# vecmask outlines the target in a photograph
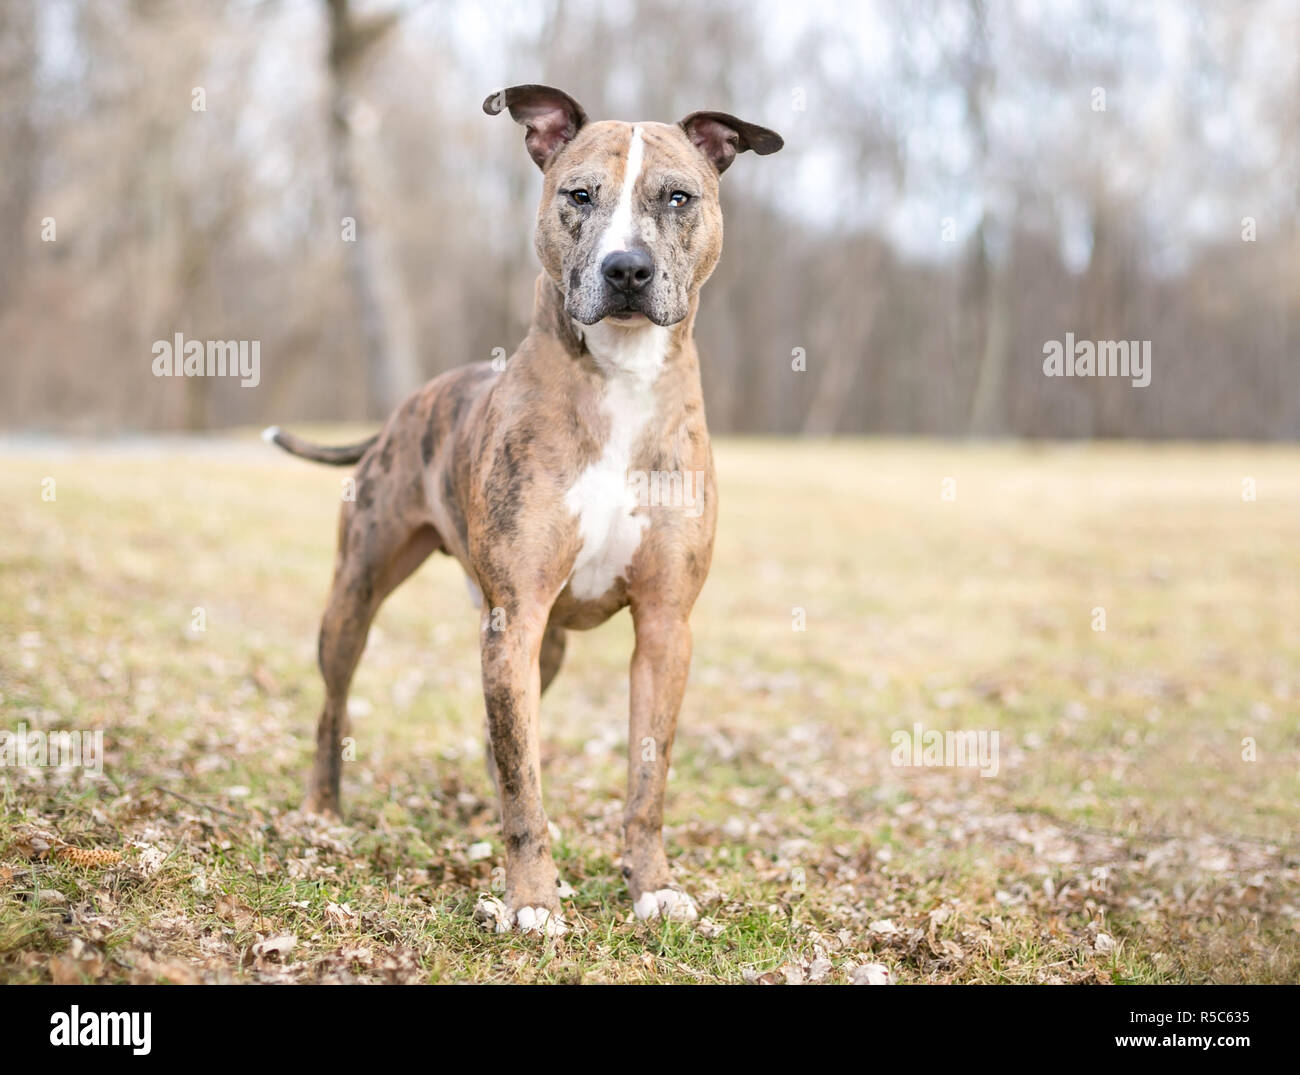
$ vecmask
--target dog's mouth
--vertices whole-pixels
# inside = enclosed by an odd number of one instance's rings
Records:
[[[633,327],[652,323],[664,327],[668,327],[680,320],[663,318],[634,302],[626,301],[616,301],[607,304],[595,312],[595,316],[570,313],[573,317],[581,323],[589,325],[604,321],[623,327]]]
[[[615,292],[607,296],[604,302],[597,308],[598,316],[595,321],[606,321],[630,325],[644,322],[652,319],[642,296],[626,295]]]

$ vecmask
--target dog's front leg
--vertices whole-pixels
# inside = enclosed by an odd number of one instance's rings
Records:
[[[539,655],[547,621],[547,609],[516,615],[505,623],[494,623],[490,603],[486,601],[481,644],[483,684],[489,736],[496,765],[506,864],[506,917],[493,923],[499,932],[514,926],[526,932],[563,933],[557,889],[557,872],[553,861],[547,820],[542,803],[538,717],[540,693]]]
[[[684,692],[691,655],[691,636],[686,610],[633,607],[636,641],[631,663],[628,794],[625,817],[625,850],[623,870],[638,918],[660,916],[689,920],[697,917],[694,902],[673,883],[664,850],[662,835],[664,794],[676,724]]]

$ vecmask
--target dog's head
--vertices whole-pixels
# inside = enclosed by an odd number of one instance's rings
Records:
[[[522,85],[501,91],[485,100],[483,110],[493,116],[505,110],[526,129],[525,147],[545,176],[535,240],[542,265],[563,292],[568,315],[587,326],[607,318],[630,325],[646,318],[663,327],[686,318],[693,298],[713,270],[720,255],[723,231],[717,179],[740,152],[773,153],[784,145],[777,133],[719,112],[694,112],[675,125],[658,123],[589,122],[581,106],[562,91],[538,85]]]

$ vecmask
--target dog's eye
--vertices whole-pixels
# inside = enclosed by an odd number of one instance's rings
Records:
[[[591,204],[591,197],[589,192],[584,189],[575,189],[567,192],[570,200],[575,206],[587,206]]]
[[[670,193],[669,204],[674,207],[680,207],[684,206],[690,201],[692,196],[689,193],[679,190]]]

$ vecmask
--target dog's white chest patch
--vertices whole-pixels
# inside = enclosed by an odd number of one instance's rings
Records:
[[[655,325],[626,329],[600,324],[582,329],[589,349],[607,375],[602,407],[610,422],[609,434],[600,457],[585,468],[565,495],[567,508],[577,517],[581,544],[568,585],[574,596],[582,600],[596,599],[606,593],[624,573],[640,543],[649,518],[638,513],[639,503],[629,480],[633,452],[655,411],[654,385],[667,353],[668,331]]]

